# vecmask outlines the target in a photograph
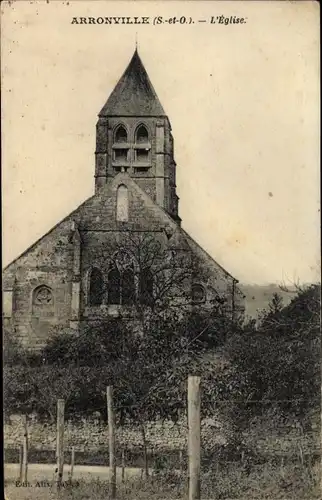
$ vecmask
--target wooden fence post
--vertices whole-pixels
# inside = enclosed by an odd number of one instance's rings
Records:
[[[70,476],[70,480],[72,480],[73,476],[75,460],[75,448],[76,447],[72,446],[71,451],[71,459]]]
[[[122,457],[121,461],[122,459],[121,465],[122,469],[122,473],[121,478],[122,476],[122,481],[124,484],[125,476],[125,450],[123,447],[122,452]]]
[[[281,476],[284,480],[285,479],[284,466],[284,458],[282,455],[281,459],[280,470]]]
[[[299,453],[300,460],[302,468],[304,465],[303,450],[301,443],[298,443]]]
[[[63,399],[58,399],[57,404],[57,429],[56,448],[57,470],[57,485],[59,488],[63,479],[64,455],[64,413],[65,403]]]
[[[194,376],[189,376],[188,379],[188,446],[189,468],[189,500],[200,500],[200,450],[201,446],[200,437],[200,377]]]
[[[182,450],[179,450],[179,469],[180,475],[182,475],[183,469],[183,455]]]
[[[154,448],[152,448],[151,451],[151,455],[150,459],[151,465],[151,483],[153,486],[154,482],[154,477],[155,461],[154,452]]]
[[[22,482],[22,478],[23,464],[23,444],[20,444],[19,451],[19,481]]]
[[[23,448],[22,457],[21,478],[21,482],[26,483],[27,483],[28,467],[28,434],[27,417],[25,414],[23,418],[24,431]]]
[[[115,448],[115,423],[113,401],[113,388],[109,385],[106,390],[107,398],[108,425],[109,437],[109,459],[110,475],[111,495],[111,499],[116,499],[116,471]]]

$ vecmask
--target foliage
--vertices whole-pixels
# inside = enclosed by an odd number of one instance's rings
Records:
[[[280,301],[275,297],[264,314],[258,327],[245,331],[242,335],[238,334],[230,338],[227,343],[226,350],[227,354],[245,382],[243,393],[244,400],[273,400],[273,404],[281,411],[295,415],[301,416],[309,409],[318,407],[320,380],[320,285],[312,285],[303,289],[299,289],[297,294],[287,306],[281,307]],[[255,402],[246,406],[256,413],[261,413],[263,409],[262,405]]]
[[[119,357],[124,344],[126,343],[132,332],[128,329],[127,322],[112,318],[103,322],[91,323],[83,327],[79,333],[72,330],[67,330],[63,331],[59,330],[54,331],[41,354],[47,364],[52,365],[65,366],[70,365],[95,367],[95,369],[104,366]]]
[[[28,367],[21,365],[7,367],[4,372],[4,395],[6,411],[12,413],[36,413],[41,417],[49,417],[54,421],[56,412],[57,399],[62,398],[66,400],[66,416],[68,417],[74,413],[86,415],[91,413],[97,409],[101,410],[102,406],[106,404],[103,395],[103,391],[109,383],[110,372],[108,367],[101,368],[101,378],[97,378],[97,371],[93,372],[90,367],[65,367],[45,366]]]
[[[78,334],[69,330],[64,332],[56,331],[43,350],[31,361],[31,357],[19,358],[5,370],[5,393],[6,406],[14,411],[36,411],[40,414],[54,416],[57,398],[66,399],[66,413],[88,414],[98,410],[104,415],[106,411],[105,392],[107,385],[113,385],[117,418],[123,422],[129,419],[143,422],[155,418],[178,418],[181,410],[185,407],[186,393],[186,376],[194,359],[198,356],[202,357],[207,350],[222,345],[231,329],[231,322],[225,317],[195,312],[184,317],[174,316],[167,318],[157,316],[149,322],[149,331],[144,335],[133,333],[125,319],[111,319],[102,324],[90,324]]]
[[[3,330],[3,359],[4,365],[12,365],[20,362],[25,359],[26,353],[22,346],[14,335],[10,331],[8,328],[4,327]]]
[[[4,375],[5,400],[8,411],[37,413],[54,417],[58,398],[65,398],[67,416],[75,413],[86,415],[98,411],[106,417],[106,385],[113,385],[117,420],[122,423],[129,420],[136,421],[144,434],[144,423],[155,418],[178,419],[186,407],[187,375],[202,376],[202,413],[206,417],[218,412],[236,434],[246,427],[253,415],[262,415],[264,409],[301,418],[309,411],[317,408],[320,383],[320,339],[319,335],[320,285],[314,285],[300,290],[289,304],[283,307],[278,296],[274,296],[259,325],[249,323],[242,328],[214,309],[208,312],[195,310],[183,316],[174,312],[167,317],[156,314],[150,318],[143,335],[130,329],[126,318],[109,319],[105,324],[89,324],[81,333],[57,331],[39,356],[21,356],[18,345],[13,342],[7,348],[7,359],[12,361],[5,366]]]

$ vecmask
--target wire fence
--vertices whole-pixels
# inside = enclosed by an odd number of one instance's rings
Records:
[[[264,495],[268,498],[317,498],[320,481],[321,445],[320,436],[320,415],[315,412],[307,412],[306,417],[293,414],[289,409],[306,400],[298,398],[281,400],[221,400],[204,409],[201,403],[200,424],[200,464],[201,498],[259,498]],[[142,419],[121,425],[115,421],[114,446],[114,463],[116,470],[116,482],[121,485],[134,481],[139,491],[164,491],[164,498],[185,498],[189,476],[189,428],[186,408],[183,408],[177,421],[162,419],[151,421]],[[102,415],[106,407],[102,407],[101,412],[97,411],[90,418],[84,418],[77,421],[64,420],[64,415],[60,414],[60,423],[41,422],[25,419],[5,427],[5,463],[20,463],[18,476],[21,481],[27,478],[28,464],[43,463],[53,464],[53,475],[57,468],[59,431],[63,437],[63,456],[64,476],[70,480],[81,477],[83,466],[111,466],[110,426]],[[256,411],[245,421],[241,418],[244,414],[246,405],[256,405]],[[276,404],[287,403],[289,412],[276,411]],[[104,469],[101,478],[110,478],[110,469]],[[115,413],[130,405],[121,405],[114,408]],[[17,444],[17,435],[20,435],[21,444]],[[10,432],[16,436],[14,440],[10,438]],[[231,413],[232,407],[237,414]]]

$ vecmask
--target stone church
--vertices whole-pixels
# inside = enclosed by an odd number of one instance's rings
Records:
[[[238,281],[217,263],[181,226],[176,181],[176,166],[170,121],[159,100],[136,49],[133,57],[99,114],[96,129],[95,174],[95,194],[83,203],[5,268],[3,274],[3,306],[4,324],[28,347],[42,346],[52,331],[71,329],[77,331],[90,322],[103,321],[110,317],[126,316],[130,321],[145,310],[155,311],[155,307],[163,303],[168,307],[174,304],[181,312],[188,308],[224,308],[233,320],[243,313],[244,296],[237,287]]]

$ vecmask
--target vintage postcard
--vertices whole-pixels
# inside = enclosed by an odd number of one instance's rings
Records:
[[[320,128],[319,3],[312,1],[231,1],[12,1],[1,2],[1,31],[3,256],[4,468],[6,498],[13,500],[69,498],[101,500],[106,499],[306,499],[320,498],[321,443],[320,434],[320,251],[319,134]]]

